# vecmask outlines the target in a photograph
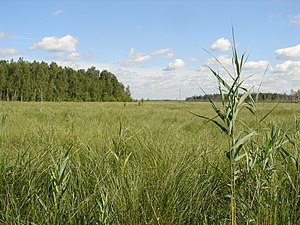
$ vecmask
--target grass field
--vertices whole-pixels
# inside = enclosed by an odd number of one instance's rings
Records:
[[[225,154],[227,140],[218,127],[189,113],[190,111],[204,115],[213,115],[213,111],[208,103],[166,102],[146,102],[141,105],[134,103],[50,103],[44,102],[42,111],[39,103],[13,102],[0,102],[0,224],[158,224],[229,224],[231,216],[230,203],[230,178],[229,161]],[[280,104],[265,121],[259,124],[257,118],[262,118],[275,104],[258,104],[256,118],[245,112],[241,112],[238,127],[244,127],[243,122],[247,123],[250,128],[258,133],[243,146],[244,155],[237,164],[236,181],[236,204],[237,224],[300,224],[300,179],[299,156],[300,126],[299,120],[300,104]]]

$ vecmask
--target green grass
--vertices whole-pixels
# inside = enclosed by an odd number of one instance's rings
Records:
[[[214,115],[208,103],[147,102],[139,106],[134,103],[100,103],[44,103],[44,110],[40,111],[40,103],[12,102],[2,102],[0,108],[0,223],[5,224],[229,224],[231,220],[230,199],[228,160],[224,153],[227,147],[227,137],[212,125],[193,116],[188,111],[206,115]],[[253,168],[249,167],[252,158],[238,165],[240,169],[240,177],[237,181],[236,210],[238,224],[296,224],[300,222],[299,189],[300,185],[299,168],[299,122],[295,121],[300,111],[300,104],[281,104],[264,122],[254,142],[249,142],[246,148],[256,152],[248,156],[256,157]],[[257,113],[262,116],[275,104],[258,104]],[[254,126],[255,121],[248,112],[241,112],[241,118]]]

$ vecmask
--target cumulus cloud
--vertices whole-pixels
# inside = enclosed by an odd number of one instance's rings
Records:
[[[287,60],[281,63],[274,66],[271,66],[269,61],[265,60],[259,60],[255,61],[247,61],[243,68],[242,75],[242,79],[246,79],[243,85],[248,88],[253,88],[256,92],[263,78],[262,86],[261,86],[259,91],[264,92],[269,92],[288,93],[292,89],[299,89],[300,83],[300,60]],[[231,72],[234,72],[231,59],[229,56],[220,56],[216,58]],[[207,67],[203,66],[196,71],[205,76],[210,76],[210,71],[208,71]],[[213,67],[218,66],[218,64],[215,59],[211,58],[206,61],[206,65]],[[219,65],[220,70],[215,70],[220,73],[222,77],[229,82],[231,81]],[[209,81],[201,82],[203,87],[207,87],[211,84]],[[266,75],[264,78],[262,77],[266,70]],[[211,78],[212,81],[215,80]],[[211,92],[215,92],[214,90]]]
[[[269,67],[269,62],[266,60],[259,60],[257,61],[247,61],[243,66],[241,75],[242,79],[246,79],[245,83],[246,87],[250,88],[253,87],[258,87],[265,72]],[[210,76],[211,73],[208,68],[209,67],[216,71],[222,77],[227,81],[230,82],[232,81],[230,77],[227,73],[228,72],[233,75],[235,74],[235,69],[232,63],[232,58],[229,56],[225,55],[223,56],[219,56],[216,58],[211,58],[206,61],[205,65],[202,66],[195,71],[199,72],[206,75],[204,76]],[[226,68],[226,72],[225,70],[220,64],[220,63]]]
[[[257,61],[249,61],[245,63],[244,68],[245,69],[251,70],[255,70],[259,69],[260,70],[264,70],[268,67],[269,63],[268,61],[264,60],[261,60]]]
[[[63,11],[59,9],[60,10],[56,10],[55,13],[54,11],[52,15],[54,16],[58,16],[62,14],[63,12]]]
[[[290,21],[290,25],[291,24],[294,25],[292,24],[296,25],[300,25],[300,15],[299,15],[292,17]]]
[[[222,37],[220,38],[211,45],[211,49],[216,50],[222,51],[226,51],[230,50],[231,44],[229,40],[224,37]]]
[[[18,54],[18,51],[14,48],[0,48],[0,56],[4,56],[2,57],[8,56],[12,56]]]
[[[286,48],[278,49],[275,52],[276,58],[279,59],[285,60],[300,59],[300,44],[298,44],[298,45]]]
[[[277,64],[272,70],[273,73],[285,74],[287,76],[297,76],[300,82],[300,72],[299,74],[300,68],[300,61],[295,61],[287,60],[280,64]]]
[[[232,58],[228,56],[224,55],[213,58],[211,58],[206,61],[206,65],[210,67],[221,67],[219,63],[220,62],[224,67],[228,69],[232,67]],[[244,64],[243,69],[247,70],[247,72],[250,70],[255,70],[259,69],[264,70],[268,67],[269,63],[267,60],[260,60],[258,61],[248,61]]]
[[[39,49],[48,51],[61,52],[74,52],[76,51],[76,47],[78,43],[78,40],[72,36],[68,34],[68,35],[59,38],[59,37],[52,36],[50,37],[44,37],[40,42],[33,44],[33,46],[29,49],[36,50],[34,49]]]
[[[176,69],[184,67],[185,65],[184,61],[181,59],[175,59],[174,62],[170,62],[167,67],[167,68],[163,70],[165,71],[176,70]]]
[[[218,67],[220,66],[219,62],[225,67],[227,68],[231,66],[232,64],[232,59],[228,56],[220,55],[222,56],[219,56],[215,58],[211,58],[206,61],[206,65],[211,67],[218,66]]]
[[[287,60],[270,68],[270,72],[271,72],[270,76],[266,76],[265,81],[264,79],[263,85],[264,91],[276,92],[281,93],[289,93],[291,89],[299,89],[300,83],[300,61],[295,61]]]
[[[147,99],[178,99],[179,95],[178,90],[181,89],[181,99],[183,99],[187,96],[190,96],[200,90],[192,77],[191,72],[184,71],[177,71],[175,70],[171,73],[167,71],[163,71],[159,68],[139,67],[122,67],[118,66],[117,68],[112,68],[110,69],[118,78],[122,83],[130,85],[130,89],[133,97],[138,99],[142,98]],[[198,79],[198,74],[196,76]]]

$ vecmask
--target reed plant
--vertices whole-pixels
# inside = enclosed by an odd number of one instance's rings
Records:
[[[299,181],[299,172],[293,172],[293,180],[286,166],[291,164],[287,162],[291,160],[295,162],[299,160],[297,150],[294,149],[293,154],[297,155],[291,156],[289,152],[285,150],[288,142],[295,146],[296,141],[291,141],[291,139],[278,125],[265,123],[265,121],[278,106],[277,104],[263,115],[258,115],[256,103],[251,94],[253,88],[247,89],[244,85],[245,80],[241,80],[242,70],[248,58],[245,53],[238,57],[235,41],[233,28],[232,31],[233,42],[232,49],[232,57],[233,73],[216,58],[215,59],[229,78],[229,82],[215,70],[209,66],[211,72],[217,80],[219,93],[221,98],[221,105],[208,98],[216,116],[210,117],[192,112],[191,113],[216,125],[226,137],[227,141],[227,147],[224,152],[224,156],[229,160],[228,167],[229,175],[224,174],[228,179],[228,184],[230,190],[227,196],[230,200],[231,222],[232,225],[244,223],[249,224],[283,224],[294,222],[299,220],[298,208],[294,207],[292,215],[298,214],[292,218],[286,217],[278,211],[280,207],[278,203],[282,188],[288,180],[292,186]],[[245,121],[241,115],[243,109],[247,110],[255,122],[254,125],[249,118]],[[294,189],[294,198],[298,200],[298,190]]]

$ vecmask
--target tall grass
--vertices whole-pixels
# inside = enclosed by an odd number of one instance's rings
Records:
[[[1,135],[0,219],[2,224],[126,224],[149,223],[160,221],[165,224],[173,218],[183,222],[188,210],[177,218],[177,212],[170,210],[174,207],[185,209],[186,203],[181,205],[183,195],[190,196],[189,186],[183,186],[191,176],[197,177],[192,167],[186,168],[187,163],[197,161],[196,154],[188,154],[198,148],[197,142],[185,144],[190,137],[195,135],[191,122],[187,119],[182,120],[178,113],[182,112],[176,105],[155,105],[145,106],[141,109],[133,104],[129,104],[125,107],[118,104],[95,104],[45,103],[43,112],[39,112],[39,105],[32,103],[3,103],[11,112],[7,118],[4,130]],[[176,184],[171,181],[174,175],[179,181],[183,178],[180,183]],[[122,118],[122,129],[120,129],[120,118]],[[165,110],[169,110],[169,115],[164,114]],[[148,121],[143,121],[146,114]],[[177,188],[174,193],[172,187]]]
[[[0,118],[6,117],[0,136],[0,224],[6,224],[229,224],[232,216],[231,210],[230,161],[226,156],[224,149],[228,150],[227,135],[186,112],[187,110],[210,116],[214,116],[214,110],[206,103],[165,103],[145,102],[140,108],[133,103],[127,103],[125,107],[122,103],[54,103],[44,102],[44,109],[41,113],[39,103],[2,102]],[[299,224],[299,142],[300,128],[297,116],[300,111],[300,104],[282,104],[257,127],[256,120],[248,111],[240,111],[241,118],[255,128],[256,135],[244,143],[239,155],[246,155],[234,165],[239,177],[235,179],[236,224]],[[256,108],[257,118],[264,118],[270,105],[259,104]],[[243,126],[238,121],[235,133]]]

